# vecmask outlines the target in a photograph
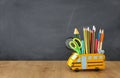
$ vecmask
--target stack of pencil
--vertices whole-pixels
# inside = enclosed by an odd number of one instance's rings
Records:
[[[85,50],[85,54],[89,54],[92,53],[90,54],[97,53],[98,53],[98,50],[102,50],[102,46],[104,37],[104,30],[102,29],[100,29],[98,33],[98,37],[96,39],[96,28],[97,27],[93,26],[92,31],[88,26],[87,28],[83,28],[84,40],[84,42],[85,46],[84,44]]]

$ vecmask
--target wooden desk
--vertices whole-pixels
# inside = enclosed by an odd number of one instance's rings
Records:
[[[0,78],[120,78],[120,61],[107,61],[106,64],[107,66],[105,70],[99,71],[85,71],[75,72],[69,69],[67,65],[66,66],[66,61],[0,61]]]

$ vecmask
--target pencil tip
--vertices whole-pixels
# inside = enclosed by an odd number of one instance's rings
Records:
[[[90,29],[88,26],[87,28],[88,32]]]
[[[79,34],[79,32],[77,28],[74,29],[74,34]]]
[[[99,33],[101,33],[101,27],[99,30]]]
[[[104,29],[102,29],[102,33],[104,33]]]
[[[93,24],[93,30],[96,31],[96,28]]]

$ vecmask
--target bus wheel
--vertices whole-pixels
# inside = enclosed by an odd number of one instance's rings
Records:
[[[95,71],[99,71],[100,69],[96,67],[95,70]]]
[[[77,72],[81,71],[77,68],[73,71]]]

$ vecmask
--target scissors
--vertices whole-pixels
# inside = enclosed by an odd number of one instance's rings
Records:
[[[69,44],[70,48],[77,52],[79,54],[81,54],[81,50],[82,44],[81,40],[78,38],[73,38],[73,40],[69,42]]]

